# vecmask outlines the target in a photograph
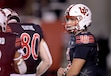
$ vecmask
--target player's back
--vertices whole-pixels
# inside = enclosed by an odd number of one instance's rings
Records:
[[[27,73],[31,73],[29,74],[34,73],[36,72],[36,68],[38,65],[40,61],[40,59],[38,53],[38,47],[39,43],[43,37],[43,35],[41,27],[38,25],[37,25],[30,23],[11,23],[7,26],[9,26],[7,30],[8,31],[15,33],[19,35],[22,41],[22,43],[21,43],[23,47],[24,53],[25,53],[24,56],[23,56],[26,63],[28,70],[27,68]]]
[[[12,72],[12,68],[11,63],[13,62],[13,58],[16,50],[16,35],[15,34],[7,33],[0,32],[0,76],[9,76],[9,72],[10,74]]]

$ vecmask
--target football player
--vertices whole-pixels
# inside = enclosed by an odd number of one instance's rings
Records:
[[[57,72],[57,75],[60,76],[66,75],[67,76],[98,76],[96,75],[97,73],[97,45],[95,37],[92,33],[87,30],[87,29],[91,24],[92,20],[91,18],[92,14],[91,11],[86,5],[82,4],[73,4],[69,6],[65,12],[65,22],[66,20],[65,27],[66,31],[70,34],[70,38],[66,54],[68,62],[69,63],[67,67],[65,68],[60,67]]]
[[[31,23],[21,23],[20,20],[19,16],[16,14],[11,12],[11,13],[10,17],[8,14],[7,17],[7,24],[8,22],[7,32],[10,32],[17,33],[20,37],[22,41],[21,42],[24,52],[24,53],[23,57],[25,61],[27,66],[27,70],[26,75],[30,75],[31,74],[35,76],[36,73],[36,76],[40,76],[46,72],[51,65],[52,63],[52,58],[48,47],[43,37],[43,34],[42,29],[39,25]],[[4,9],[3,10],[7,11],[5,10],[9,10],[6,8]]]
[[[22,57],[23,57],[21,53],[19,52],[22,51],[23,51],[21,47],[21,43],[20,39],[16,34],[10,33],[6,33],[6,17],[3,11],[0,9],[0,76],[10,76],[10,74],[14,72],[14,69],[16,73],[20,73],[21,74],[25,73],[27,68],[26,69],[26,65]]]

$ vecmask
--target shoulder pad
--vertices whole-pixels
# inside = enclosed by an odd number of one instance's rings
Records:
[[[80,35],[76,36],[76,44],[83,44],[94,43],[95,41],[94,36],[92,35]]]

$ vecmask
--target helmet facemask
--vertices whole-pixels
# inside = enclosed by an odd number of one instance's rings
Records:
[[[71,33],[72,32],[76,32],[77,31],[77,27],[78,23],[77,24],[77,18],[72,16],[65,16],[65,20],[66,24],[65,22],[65,28],[67,31],[67,32]],[[70,19],[71,19],[76,21],[74,24],[67,24],[69,18]]]

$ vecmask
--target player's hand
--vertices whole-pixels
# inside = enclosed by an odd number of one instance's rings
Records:
[[[65,69],[60,67],[57,72],[57,76],[65,76]]]

